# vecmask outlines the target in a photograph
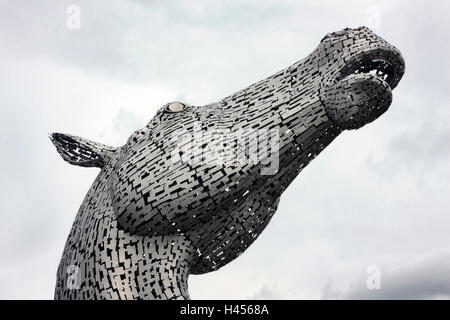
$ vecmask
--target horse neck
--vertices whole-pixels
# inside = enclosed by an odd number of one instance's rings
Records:
[[[92,186],[80,208],[66,243],[62,259],[59,266],[55,294],[55,299],[189,299],[188,286],[188,278],[191,266],[196,255],[196,251],[189,241],[182,235],[176,234],[172,235],[146,236],[130,234],[119,228],[113,211],[107,186],[108,170],[102,170]]]

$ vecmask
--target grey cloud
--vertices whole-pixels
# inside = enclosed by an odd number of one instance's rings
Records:
[[[450,155],[450,129],[443,126],[439,126],[435,123],[426,122],[422,124],[420,128],[414,129],[414,128],[394,136],[387,144],[384,158],[380,160],[373,159],[372,157],[367,158],[367,164],[375,171],[384,176],[388,173],[392,176],[398,175],[401,170],[407,170],[422,180],[424,179],[426,174],[434,171],[443,164],[448,163]],[[436,178],[432,175],[432,179]]]
[[[386,299],[390,300],[401,299],[450,299],[450,253],[435,256],[427,257],[427,258],[400,268],[385,269],[381,267],[381,288],[369,290],[366,285],[367,277],[365,276],[353,282],[348,291],[342,292],[332,289],[330,283],[322,289],[322,299]]]
[[[212,3],[184,2],[180,1],[158,4],[146,1],[115,2],[105,1],[76,1],[81,9],[81,30],[70,30],[66,27],[67,7],[74,2],[65,0],[57,2],[48,1],[34,2],[30,5],[20,2],[6,2],[0,14],[0,33],[7,47],[25,58],[27,52],[32,51],[35,57],[40,56],[61,64],[73,66],[93,72],[130,81],[152,81],[186,87],[193,81],[204,85],[202,78],[193,77],[193,73],[201,69],[208,82],[215,80],[218,85],[224,86],[224,79],[220,75],[224,70],[221,61],[231,58],[230,62],[238,67],[245,67],[246,60],[239,60],[239,53],[236,49],[245,41],[251,43],[265,41],[261,34],[275,27],[280,27],[279,22],[294,15],[295,3],[283,4],[273,1],[265,3],[229,2]]]

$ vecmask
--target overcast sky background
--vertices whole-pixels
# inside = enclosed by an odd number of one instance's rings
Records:
[[[377,298],[450,298],[450,162],[449,56],[450,2],[446,1],[213,1],[64,1],[0,1],[0,144],[1,148],[0,167],[0,298],[52,299],[57,268],[66,239],[78,209],[99,170],[70,166],[59,157],[47,136],[52,131],[70,133],[110,145],[123,145],[132,132],[146,124],[161,105],[177,99],[197,106],[214,102],[278,71],[303,58],[315,48],[326,33],[347,27],[372,26],[375,32],[400,49],[406,61],[406,74],[394,92],[394,100],[388,112],[375,122],[356,131],[344,132],[305,169],[283,195],[276,215],[257,241],[238,259],[216,272],[189,278],[192,299],[236,298],[304,299]],[[81,30],[67,29],[67,7],[73,3],[81,8]],[[381,290],[367,290],[367,268],[372,264],[381,269]]]

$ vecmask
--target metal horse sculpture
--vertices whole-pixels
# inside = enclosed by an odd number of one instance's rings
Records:
[[[73,165],[102,168],[81,205],[67,240],[58,270],[55,299],[189,299],[187,280],[189,275],[214,271],[236,258],[252,244],[267,225],[275,212],[281,195],[303,168],[344,130],[359,128],[381,116],[391,104],[393,91],[404,74],[404,61],[399,51],[367,28],[361,27],[327,34],[311,54],[287,68],[218,102],[204,106],[191,106],[177,102],[164,105],[145,127],[133,133],[124,146],[115,148],[70,135],[55,133],[50,137],[63,159]],[[269,150],[276,151],[275,166],[262,157],[259,161],[213,161],[205,156],[199,161],[185,160],[187,154],[203,155],[214,150],[221,152],[233,150],[244,151],[236,139],[215,139],[214,132],[241,132],[241,137],[249,140],[254,132],[276,132]],[[194,135],[198,131],[213,133],[200,135],[188,143],[177,137],[180,131]],[[257,156],[264,154],[256,149]]]

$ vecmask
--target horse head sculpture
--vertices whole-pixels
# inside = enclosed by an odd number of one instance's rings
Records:
[[[393,91],[404,74],[404,60],[397,49],[365,27],[355,29],[346,29],[326,35],[315,50],[301,61],[216,103],[203,106],[193,106],[180,102],[169,103],[161,108],[145,127],[134,132],[124,146],[115,148],[70,135],[55,133],[50,137],[64,160],[74,165],[102,168],[81,206],[69,235],[59,267],[55,295],[59,299],[189,299],[187,281],[189,274],[200,274],[217,270],[243,253],[266,227],[276,210],[281,195],[304,167],[344,130],[359,128],[379,117],[390,107]]]

